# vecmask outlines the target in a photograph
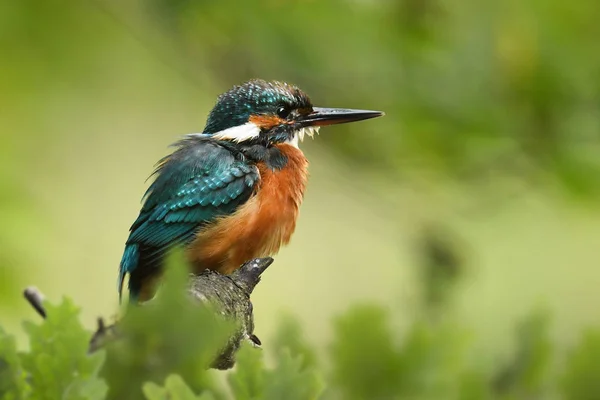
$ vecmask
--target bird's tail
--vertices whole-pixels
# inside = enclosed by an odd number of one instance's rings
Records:
[[[130,273],[137,267],[139,260],[139,248],[137,244],[129,244],[126,245],[119,269],[118,284],[117,288],[119,293],[119,301],[121,301],[122,295],[123,284],[126,274]]]

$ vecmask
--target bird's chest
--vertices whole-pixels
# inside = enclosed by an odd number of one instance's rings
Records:
[[[262,163],[257,164],[261,178],[255,189],[255,195],[250,199],[233,214],[223,218],[198,235],[191,248],[191,260],[201,269],[208,268],[218,270],[223,273],[229,273],[236,269],[243,263],[251,259],[275,254],[281,247],[289,242],[294,231],[308,176],[308,162],[300,150],[289,145],[279,145],[280,149],[287,158],[287,164],[282,169],[273,169]]]
[[[295,156],[288,155],[288,164],[280,170],[274,170],[263,164],[259,166],[261,178],[255,202],[251,227],[252,231],[251,235],[263,241],[262,246],[264,255],[271,254],[279,249],[280,245],[288,243],[295,228],[300,206],[302,202],[307,179],[307,161],[299,150],[293,149],[299,153],[296,157],[291,150],[287,151]],[[270,232],[264,235],[260,232]]]

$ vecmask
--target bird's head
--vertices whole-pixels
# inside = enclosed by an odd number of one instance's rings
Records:
[[[269,146],[279,143],[288,143],[297,147],[299,142],[307,135],[312,137],[321,126],[358,121],[385,115],[378,111],[326,108],[313,107],[309,97],[297,87],[286,83],[276,82],[268,82],[261,80],[253,80],[233,88],[219,97],[216,104],[209,115],[204,133],[209,134],[218,139],[239,143]]]

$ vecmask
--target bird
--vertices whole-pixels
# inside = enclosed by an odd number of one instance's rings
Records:
[[[188,134],[172,144],[174,151],[159,160],[152,175],[153,180],[143,197],[141,211],[131,226],[119,267],[118,280],[119,299],[122,297],[124,280],[128,277],[129,302],[144,302],[154,297],[164,268],[165,257],[173,247],[182,247],[193,274],[199,274],[208,269],[229,275],[248,260],[275,255],[282,246],[288,244],[294,231],[308,178],[308,162],[298,145],[307,137],[314,137],[322,126],[352,122],[383,116],[381,111],[314,107],[308,95],[295,85],[283,82],[254,79],[232,88],[218,97],[201,133]]]

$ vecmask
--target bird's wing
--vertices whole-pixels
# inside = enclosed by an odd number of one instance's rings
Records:
[[[236,158],[230,151],[212,141],[187,139],[181,143],[179,149],[159,163],[156,179],[148,190],[144,204],[139,216],[130,229],[130,233],[121,263],[118,283],[120,294],[125,275],[138,269],[137,274],[146,275],[141,269],[155,269],[166,251],[173,246],[185,244],[192,240],[199,228],[220,216],[232,213],[250,198],[259,179],[258,168]]]

